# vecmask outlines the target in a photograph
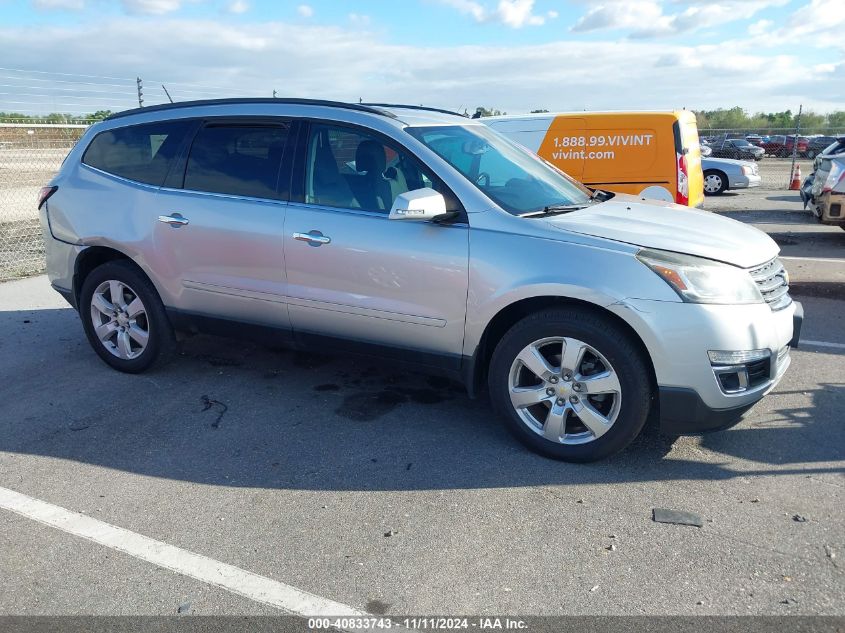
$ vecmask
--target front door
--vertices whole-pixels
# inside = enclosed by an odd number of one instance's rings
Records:
[[[421,353],[415,359],[458,368],[463,341],[468,281],[468,225],[462,221],[450,225],[387,219],[394,199],[399,193],[430,186],[447,193],[447,203],[458,204],[442,183],[405,150],[384,139],[355,128],[316,123],[310,125],[301,147],[303,162],[292,188],[302,187],[300,195],[293,194],[285,219],[285,248],[289,311],[294,334],[306,342],[310,334],[333,337],[340,346],[349,341],[374,344]]]

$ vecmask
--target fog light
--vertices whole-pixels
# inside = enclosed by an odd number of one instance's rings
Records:
[[[737,365],[765,359],[770,356],[770,351],[767,349],[763,350],[731,351],[707,351],[711,364],[718,365]]]

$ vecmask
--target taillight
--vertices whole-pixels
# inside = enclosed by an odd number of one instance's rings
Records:
[[[40,189],[38,196],[38,202],[37,207],[39,210],[48,199],[58,190],[58,186],[47,186]]]
[[[676,203],[682,205],[688,206],[689,202],[689,184],[687,160],[685,154],[677,154],[677,184]]]

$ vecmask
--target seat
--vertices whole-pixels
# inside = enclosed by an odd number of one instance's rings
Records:
[[[360,206],[356,201],[348,183],[339,171],[337,162],[330,146],[327,133],[323,130],[313,139],[310,189],[307,201],[311,203],[344,208],[356,208]]]
[[[372,210],[388,210],[392,207],[393,198],[390,183],[383,177],[386,169],[386,158],[384,146],[376,141],[370,140],[362,140],[356,149],[355,162],[355,167],[358,174],[354,181],[354,192],[362,208]]]

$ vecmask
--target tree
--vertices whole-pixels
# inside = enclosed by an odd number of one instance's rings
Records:
[[[832,128],[837,128],[842,131],[845,131],[845,111],[840,110],[828,113],[827,119],[828,125]]]
[[[475,113],[471,118],[478,118],[492,116],[498,116],[503,115],[508,113],[496,109],[492,109],[483,107],[477,107]]]
[[[530,113],[547,113],[550,111],[546,109],[537,109],[535,110],[531,110]]]

